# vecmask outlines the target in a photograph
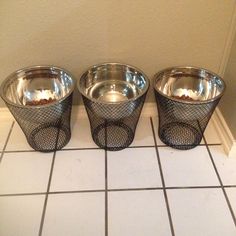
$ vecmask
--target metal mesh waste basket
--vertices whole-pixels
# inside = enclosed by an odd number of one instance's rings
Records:
[[[128,65],[117,63],[107,63],[105,64],[96,65],[90,68],[83,74],[78,82],[78,89],[82,95],[85,107],[89,118],[92,137],[95,143],[101,148],[112,151],[117,151],[128,147],[132,142],[134,138],[136,128],[149,86],[149,79],[138,69]]]
[[[205,69],[193,67],[173,67],[162,70],[154,76],[154,91],[158,110],[159,120],[159,126],[158,133],[161,140],[167,145],[177,149],[187,150],[195,147],[201,142],[204,131],[213,113],[225,90],[225,83],[219,76]]]
[[[70,122],[72,103],[72,96],[75,83],[71,75],[63,69],[53,66],[35,66],[16,71],[6,78],[1,85],[0,92],[2,98],[5,102],[7,106],[24,133],[29,144],[35,150],[43,152],[48,152],[58,150],[64,147],[69,142],[71,135]]]

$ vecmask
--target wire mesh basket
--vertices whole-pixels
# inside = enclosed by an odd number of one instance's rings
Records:
[[[187,150],[196,147],[201,141],[206,127],[213,113],[225,90],[225,83],[219,76],[205,69],[193,67],[171,67],[173,68],[168,68],[161,71],[154,76],[154,91],[158,110],[159,120],[159,126],[158,133],[161,140],[167,145],[177,149]]]
[[[71,75],[63,69],[55,66],[34,66],[16,71],[6,78],[1,85],[0,90],[1,96],[12,114],[24,133],[29,144],[35,150],[43,152],[48,152],[58,150],[64,147],[69,142],[71,135],[70,122],[72,103],[72,99],[74,87],[74,81]]]
[[[149,81],[145,75],[138,69],[128,65],[116,63],[108,63],[104,64],[96,65],[90,68],[83,74],[78,82],[78,89],[82,95],[85,107],[89,118],[92,136],[95,143],[101,148],[112,151],[117,151],[128,147],[132,142],[134,138],[136,128],[149,86]]]

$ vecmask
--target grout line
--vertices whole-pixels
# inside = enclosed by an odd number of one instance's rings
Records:
[[[1,163],[3,156],[5,152],[5,150],[7,146],[9,139],[13,129],[15,122],[13,121],[11,125],[10,129],[7,136],[3,149],[0,156],[0,163]]]
[[[7,150],[9,151],[5,151],[5,153],[19,153],[32,152],[38,152],[40,151],[32,150]]]
[[[82,193],[89,193],[104,192],[106,191],[102,189],[98,190],[100,189],[96,189],[92,190],[80,190],[64,191],[55,191],[47,193],[50,195],[61,194],[67,194]]]
[[[70,151],[78,151],[82,150],[80,151],[87,150],[104,150],[104,149],[97,147],[99,148],[93,147],[95,148],[64,148],[60,150],[57,150],[57,152]],[[5,153],[13,153],[28,152],[39,152],[35,150],[8,150],[10,151],[5,151]],[[131,146],[127,147],[127,149],[138,148],[151,148],[156,146],[153,145],[150,145],[146,146]]]
[[[96,148],[96,147],[94,148],[64,148],[60,150],[57,150],[57,152],[66,151],[86,150],[104,150],[100,148]],[[26,152],[39,152],[35,150],[8,150],[10,151],[6,151],[6,153],[11,153]]]
[[[161,177],[161,178],[163,189],[164,196],[167,210],[169,221],[171,232],[172,236],[175,236],[174,228],[173,225],[172,218],[169,205],[167,193],[165,186],[164,176],[163,173],[162,169],[161,162],[158,149],[157,144],[155,133],[152,117],[150,117],[150,121],[152,129],[152,132],[154,140],[156,153],[159,169]]]
[[[220,183],[220,185],[224,195],[229,209],[233,220],[236,227],[236,218],[235,216],[231,205],[226,192],[222,181],[216,166],[210,150],[205,138],[204,134],[203,136],[204,142],[206,143],[206,147],[210,158],[216,174],[218,179]]]
[[[40,226],[39,231],[39,236],[43,235],[42,234],[42,231],[44,223],[46,211],[47,203],[48,199],[48,195],[51,183],[52,174],[55,160],[56,151],[54,151],[51,167],[49,178],[47,189],[46,196],[45,194],[45,199],[44,203],[43,210],[41,218]]]
[[[216,144],[206,144],[209,146],[221,146],[223,144],[219,143],[214,143]]]
[[[43,195],[47,194],[49,195],[64,194],[68,194],[85,193],[90,193],[105,192],[105,190],[101,190],[97,189],[98,190],[94,189],[96,190],[79,190],[65,191],[61,191],[47,192],[43,192],[27,193],[14,193],[4,194],[0,194],[0,197],[9,197],[20,196],[37,195]]]
[[[91,147],[85,148],[87,147],[83,148],[64,148],[60,150],[58,150],[59,152],[62,151],[67,151],[82,150],[104,150],[98,147]]]
[[[227,188],[235,188],[236,186],[236,185],[225,185],[222,187]]]
[[[157,148],[167,148],[165,147],[169,148],[167,147],[174,148],[167,145],[157,145]],[[181,146],[188,147],[192,147],[192,145],[191,145],[185,144],[187,145],[175,145],[176,149],[179,149],[177,148],[178,146],[183,147]],[[201,143],[196,146],[206,146],[206,144],[205,143]],[[218,145],[222,145],[220,144],[210,144],[211,146],[215,145],[213,146]]]
[[[41,236],[42,234],[43,227],[45,218],[46,210],[48,199],[49,192],[52,178],[52,175],[54,167],[55,159],[57,150],[56,150],[57,148],[59,136],[60,129],[58,128],[56,140],[55,145],[55,149],[53,155],[51,167],[50,172],[48,183],[47,190],[44,203],[43,210],[41,218],[40,226],[39,230],[39,234],[37,235]]]
[[[127,147],[127,149],[131,149],[140,148],[153,148],[156,146],[154,145],[146,145],[148,146],[142,145],[144,146],[141,145],[139,146],[131,146]]]
[[[105,150],[101,148],[97,148],[95,147],[93,148],[66,148],[59,150],[56,151],[58,152],[65,151],[88,150]],[[13,153],[30,152],[39,152],[35,150],[7,150],[9,151],[4,151],[4,153]],[[125,149],[145,148],[155,148],[155,145],[146,145],[148,146],[142,145],[144,146],[130,146]],[[223,144],[219,143],[214,143],[216,144],[212,143],[214,144],[208,144],[208,146],[219,146]],[[168,146],[163,144],[163,145],[161,144],[156,146],[159,148],[168,147]],[[197,146],[206,146],[206,144],[200,144]],[[1,154],[1,150],[0,152]]]
[[[165,189],[172,190],[176,190],[181,189],[179,190],[184,189],[206,189],[217,188],[221,188],[220,184],[219,186],[189,186],[183,187],[185,186],[173,187],[165,187]]]
[[[0,197],[10,197],[19,196],[38,195],[42,195],[49,194],[47,195],[66,194],[71,194],[84,193],[88,193],[105,192],[106,190],[100,189],[89,189],[87,190],[75,190],[61,191],[43,192],[22,193],[12,193],[0,194]],[[162,190],[165,188],[161,187],[149,187],[145,188],[137,188],[111,189],[107,189],[107,191],[108,192],[135,191],[147,191],[158,190]],[[206,189],[217,188],[221,188],[222,186],[218,185],[220,186],[177,186],[165,187],[166,190],[191,189]],[[225,185],[222,187],[227,188],[236,188],[236,185]]]
[[[108,162],[107,155],[107,149],[105,149],[105,236],[108,236],[108,169],[107,160]],[[107,125],[105,125],[105,145],[107,148]]]
[[[33,193],[19,193],[5,194],[0,194],[0,197],[8,197],[23,196],[30,196],[39,195],[43,195],[47,193],[45,192],[37,192]]]
[[[120,189],[108,189],[108,192],[112,192],[127,191],[146,191],[159,190],[163,190],[163,188],[161,187],[151,187],[147,188],[134,188]]]
[[[108,184],[107,171],[108,173],[107,166],[107,150],[105,150],[105,236],[108,236]]]

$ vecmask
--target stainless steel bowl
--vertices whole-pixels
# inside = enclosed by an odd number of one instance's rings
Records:
[[[195,119],[199,118],[197,114],[193,112],[192,114],[187,113],[184,108],[189,109],[189,105],[198,105],[211,102],[217,99],[222,96],[225,90],[225,84],[221,77],[214,73],[208,70],[200,68],[188,66],[181,67],[171,67],[163,70],[157,73],[154,77],[154,83],[153,87],[158,93],[167,98],[176,102],[174,111],[176,118],[184,120],[188,120]],[[204,114],[200,114],[201,116]],[[182,105],[185,104],[186,106]]]
[[[102,64],[96,65],[88,69],[81,77],[78,82],[78,88],[81,94],[92,102],[92,108],[95,113],[96,114],[106,119],[120,119],[130,115],[135,108],[134,102],[140,97],[148,91],[149,85],[149,81],[146,75],[138,69],[132,66],[118,63],[106,63]],[[122,104],[126,110],[122,111]],[[128,109],[126,108],[128,103]]]
[[[58,109],[60,110],[60,102],[70,95],[73,91],[74,87],[74,81],[72,77],[68,72],[61,68],[53,66],[34,66],[19,70],[13,73],[5,79],[1,85],[0,90],[0,94],[5,103],[9,105],[21,108],[33,110],[34,114],[34,120],[31,122],[36,122],[41,121],[42,117],[43,108],[48,107],[55,105],[58,105]]]
[[[205,69],[194,67],[187,66],[185,67],[173,67],[165,69],[159,72],[155,75],[154,82],[154,89],[158,92],[172,100],[179,101],[186,103],[196,104],[202,103],[206,103],[210,101],[216,100],[218,97],[222,96],[225,90],[225,84],[223,80],[216,74]],[[185,98],[189,96],[190,99]]]

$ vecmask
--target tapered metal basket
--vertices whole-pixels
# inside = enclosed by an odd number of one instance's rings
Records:
[[[142,109],[149,86],[149,81],[146,75],[137,68],[125,64],[115,63],[106,63],[93,66],[86,71],[81,77],[78,82],[78,89],[82,95],[85,106],[90,122],[92,136],[95,143],[100,147],[107,150],[115,151],[123,149],[129,146],[132,142],[134,138],[136,126]]]
[[[0,90],[0,95],[23,131],[30,146],[37,151],[48,152],[61,149],[63,147],[69,142],[71,136],[70,121],[72,102],[72,96],[75,83],[73,78],[70,73],[61,68],[53,66],[33,66],[16,71],[6,78],[1,85]]]
[[[217,105],[224,93],[225,89],[225,84],[222,78],[216,74],[205,69],[187,66],[183,67],[173,67],[162,70],[155,75],[153,84],[159,116],[159,129],[158,131],[160,139],[166,144],[177,149],[191,149],[198,145],[201,141],[206,127]]]

